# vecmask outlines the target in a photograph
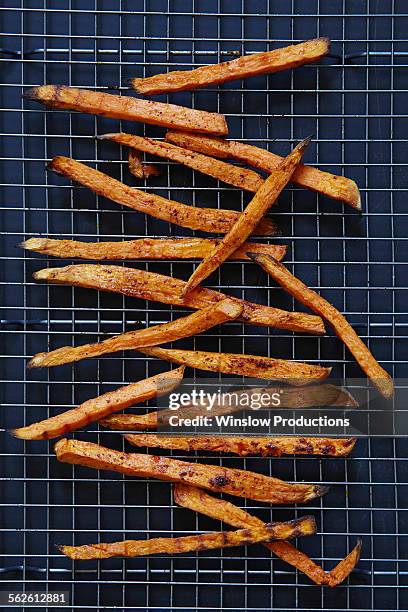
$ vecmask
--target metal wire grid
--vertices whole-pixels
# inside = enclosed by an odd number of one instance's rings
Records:
[[[15,250],[15,244],[31,234],[94,240],[141,236],[189,235],[186,231],[117,207],[45,172],[43,163],[57,154],[74,156],[135,185],[118,147],[94,141],[93,136],[120,126],[108,119],[45,111],[20,99],[27,86],[56,82],[102,89],[122,85],[127,77],[215,62],[236,54],[254,52],[319,35],[333,38],[332,55],[319,65],[203,91],[172,95],[170,101],[227,114],[231,135],[285,154],[289,143],[311,132],[316,136],[308,161],[358,180],[364,198],[363,216],[303,190],[288,189],[280,201],[278,220],[283,232],[282,241],[292,246],[287,261],[306,282],[319,289],[345,313],[401,386],[406,372],[406,262],[405,161],[407,116],[405,111],[407,43],[404,39],[408,19],[404,2],[334,1],[167,1],[136,2],[68,1],[8,0],[1,10],[3,82],[2,166],[4,255],[2,259],[3,420],[5,429],[45,417],[115,386],[166,370],[166,365],[134,355],[117,355],[47,372],[26,372],[25,361],[32,353],[72,342],[79,343],[134,326],[160,323],[182,313],[181,309],[79,289],[33,285],[31,272],[47,265],[64,265]],[[330,569],[354,543],[357,536],[363,535],[363,558],[349,582],[333,591],[318,588],[258,547],[205,554],[73,565],[57,553],[53,544],[170,533],[191,533],[220,527],[210,520],[173,506],[169,484],[128,479],[57,464],[48,443],[21,443],[4,432],[2,458],[2,588],[70,589],[73,609],[196,610],[402,610],[407,609],[406,515],[406,439],[361,440],[352,458],[346,460],[230,458],[195,455],[200,459],[274,474],[286,479],[333,483],[331,493],[312,507],[256,508],[265,519],[286,519],[312,511],[318,520],[320,534],[298,545]],[[334,337],[320,339],[231,324],[180,346],[258,353],[331,364],[339,377],[360,375],[356,367]],[[174,165],[159,161],[163,174],[142,187],[192,204],[240,209],[249,199],[246,195]],[[229,293],[289,309],[300,307],[266,281],[265,276],[248,264],[227,263],[213,280],[213,285]],[[192,262],[145,263],[147,269],[186,278],[192,269]],[[122,449],[121,436],[92,428],[76,435]],[[125,123],[122,128],[161,137],[164,131]]]

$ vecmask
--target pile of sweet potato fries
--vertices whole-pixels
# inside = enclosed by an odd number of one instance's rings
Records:
[[[191,308],[196,311],[172,322],[124,333],[97,343],[67,347],[34,355],[28,365],[33,368],[66,364],[116,351],[133,350],[177,364],[177,368],[90,399],[76,408],[13,431],[14,436],[26,440],[49,440],[95,422],[121,432],[157,430],[161,413],[113,414],[162,394],[168,394],[182,382],[185,367],[288,383],[281,390],[281,407],[308,407],[322,405],[357,406],[350,393],[324,382],[331,368],[262,356],[162,348],[163,344],[189,337],[231,320],[311,334],[324,334],[326,320],[385,399],[393,395],[393,381],[339,311],[295,276],[281,263],[287,246],[248,241],[252,235],[275,236],[280,230],[266,215],[290,181],[361,210],[360,192],[354,181],[300,163],[311,139],[306,137],[285,158],[260,148],[224,138],[229,132],[224,115],[164,103],[63,86],[45,85],[26,92],[25,97],[50,107],[157,125],[170,128],[162,141],[119,132],[97,136],[129,148],[129,169],[134,176],[144,180],[161,172],[157,166],[143,161],[143,153],[171,160],[254,195],[243,212],[194,207],[134,188],[73,159],[58,156],[51,161],[48,168],[117,203],[185,228],[224,235],[216,238],[142,239],[97,244],[33,237],[21,244],[26,249],[58,257],[100,260],[153,259],[198,259],[202,260],[187,281],[133,268],[96,264],[82,264],[41,270],[34,275],[36,280],[91,288]],[[130,557],[160,553],[170,554],[260,543],[319,585],[335,586],[345,580],[359,560],[361,542],[328,573],[287,540],[316,533],[315,520],[309,516],[282,523],[266,523],[231,503],[207,493],[221,493],[273,504],[305,503],[326,494],[327,488],[318,484],[292,483],[253,472],[145,454],[120,452],[93,443],[63,438],[54,445],[58,461],[117,472],[133,477],[156,478],[174,483],[175,503],[230,525],[238,530],[186,536],[60,547],[63,553],[73,559],[100,559],[116,556]],[[196,88],[292,68],[321,59],[329,50],[329,40],[322,38],[189,71],[173,72],[130,81],[131,86],[142,94],[166,93]],[[219,436],[171,436],[154,433],[130,433],[124,437],[133,446],[193,451],[200,450],[269,457],[291,455],[348,456],[355,444],[354,438]],[[202,282],[228,259],[253,261],[263,268],[282,288],[314,313],[286,311],[241,300],[201,286]],[[237,407],[218,409],[232,413]],[[235,165],[226,160],[238,160],[242,165]]]

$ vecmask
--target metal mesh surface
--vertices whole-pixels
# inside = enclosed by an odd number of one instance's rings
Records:
[[[15,244],[32,235],[98,240],[146,236],[190,235],[188,231],[120,207],[45,171],[45,162],[55,155],[69,155],[136,186],[126,166],[126,153],[113,143],[97,142],[94,135],[119,129],[161,137],[163,129],[64,112],[48,111],[20,97],[26,87],[47,83],[61,83],[109,91],[123,85],[126,78],[214,63],[241,53],[257,52],[320,35],[332,38],[332,54],[318,65],[190,93],[173,94],[170,101],[226,114],[231,136],[285,154],[293,142],[312,132],[316,136],[305,161],[356,180],[362,191],[364,213],[360,216],[341,204],[296,188],[285,189],[275,216],[283,232],[281,242],[290,245],[287,261],[293,271],[343,311],[390,373],[399,378],[407,377],[406,180],[408,13],[404,0],[291,0],[158,0],[110,2],[102,0],[3,0],[0,13],[2,37],[1,143],[2,199],[1,232],[4,246],[1,262],[2,307],[1,356],[3,369],[1,476],[1,588],[70,590],[73,609],[191,610],[407,610],[407,505],[406,438],[362,439],[349,459],[287,458],[269,460],[193,455],[212,463],[241,467],[289,479],[333,484],[327,497],[306,506],[273,508],[247,501],[247,507],[268,520],[288,519],[311,511],[318,519],[319,535],[299,541],[299,547],[329,569],[363,536],[363,551],[359,567],[345,584],[332,591],[318,587],[259,547],[176,556],[73,564],[58,553],[54,544],[188,533],[218,529],[221,524],[174,506],[169,483],[139,480],[57,463],[48,442],[23,443],[4,430],[39,420],[117,386],[168,369],[166,364],[134,354],[117,354],[47,371],[26,371],[26,359],[36,352],[72,343],[83,343],[111,333],[170,320],[184,310],[89,290],[33,284],[33,271],[66,263],[18,251]],[[320,339],[232,323],[178,346],[255,353],[333,365],[335,377],[359,377],[359,369],[333,334]],[[251,196],[180,167],[158,160],[163,173],[142,187],[186,203],[240,210]],[[300,308],[252,264],[228,263],[210,279],[211,285],[236,295],[289,309]],[[192,262],[129,264],[187,279]],[[121,435],[92,428],[74,436],[122,449]]]

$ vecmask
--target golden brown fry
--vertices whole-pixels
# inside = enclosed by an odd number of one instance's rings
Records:
[[[48,367],[70,363],[84,359],[122,350],[133,350],[137,348],[170,342],[181,338],[190,337],[226,321],[236,319],[242,312],[242,305],[232,300],[227,299],[197,311],[185,317],[181,317],[175,321],[138,330],[127,332],[101,342],[83,345],[78,347],[62,347],[53,351],[36,354],[28,364],[28,367]]]
[[[284,454],[307,455],[316,455],[340,457],[347,456],[353,448],[356,442],[356,438],[329,438],[280,436],[276,437],[268,436],[241,436],[219,435],[208,436],[200,435],[176,435],[154,434],[129,434],[125,436],[126,440],[134,446],[139,447],[170,449],[189,451],[200,450],[235,454],[241,456],[255,455],[264,456],[280,456]]]
[[[145,78],[134,78],[129,81],[130,85],[140,93],[149,94],[189,90],[210,85],[215,85],[234,80],[290,69],[320,60],[324,56],[328,53],[330,42],[328,38],[317,38],[271,51],[242,56],[236,59],[213,65],[204,66],[193,70],[179,71],[174,71]]]
[[[362,369],[371,380],[380,393],[386,398],[390,398],[395,390],[392,378],[378,363],[368,348],[359,337],[343,315],[332,305],[326,300],[308,287],[281,264],[266,254],[247,254],[257,263],[289,293],[303,304],[326,319],[333,328],[336,334],[343,342],[351,352]]]
[[[329,488],[318,485],[298,483],[291,484],[279,479],[248,471],[203,464],[181,461],[166,457],[132,453],[124,453],[101,446],[97,444],[64,438],[55,443],[54,449],[58,460],[67,463],[81,465],[98,469],[115,471],[128,476],[151,477],[161,480],[191,484],[217,492],[222,492],[241,497],[278,504],[289,503],[302,503],[319,497],[326,493]]]
[[[192,351],[176,349],[164,349],[158,346],[153,347],[137,349],[142,353],[172,362],[203,370],[250,377],[283,381],[294,386],[308,385],[326,379],[329,375],[332,369],[317,365],[313,365],[305,363],[252,355],[225,353],[216,353],[204,351]]]
[[[245,169],[192,151],[169,143],[126,133],[110,133],[97,137],[102,140],[110,140],[129,147],[176,162],[226,183],[247,191],[256,192],[261,187],[264,182],[263,178],[257,173],[252,170]]]
[[[171,223],[192,229],[216,233],[227,233],[239,216],[238,212],[226,210],[194,207],[171,200],[130,187],[111,177],[88,166],[70,158],[60,156],[54,158],[49,165],[50,169],[69,178],[74,181],[90,189],[97,194],[120,204],[165,221]],[[278,231],[276,226],[270,219],[263,219],[256,231],[260,235],[275,235]]]
[[[145,540],[131,540],[109,543],[101,543],[78,546],[59,546],[60,551],[71,559],[77,560],[102,559],[114,557],[137,557],[162,553],[173,554],[238,546],[244,546],[260,542],[278,539],[287,539],[302,536],[313,535],[316,531],[315,517],[307,516],[283,523],[265,523],[253,528],[246,528],[235,531],[216,532],[170,538],[153,538]]]
[[[41,440],[54,438],[80,428],[130,406],[149,400],[154,397],[169,393],[179,385],[183,377],[184,367],[153,376],[133,384],[129,384],[112,391],[86,401],[76,408],[67,411],[39,422],[34,423],[28,426],[15,429],[10,433],[21,439],[34,440]]]
[[[169,131],[165,137],[167,141],[203,154],[224,159],[235,159],[259,169],[271,173],[282,162],[283,157],[258,147],[237,141],[228,141],[216,138],[186,133]],[[292,176],[291,181],[300,186],[322,194],[328,197],[344,202],[357,210],[361,211],[361,198],[357,184],[352,180],[345,177],[325,172],[314,167],[300,164]]]
[[[224,135],[228,133],[227,124],[223,115],[165,103],[122,96],[65,86],[50,85],[38,86],[25,92],[24,97],[29,100],[33,100],[51,108],[76,111],[129,121],[138,121],[150,124],[182,129],[189,131],[209,133]]]
[[[143,179],[147,179],[153,176],[159,176],[161,173],[160,169],[156,165],[144,163],[139,152],[133,149],[130,149],[128,155],[128,163],[129,171],[137,178]]]
[[[153,259],[165,260],[172,259],[200,259],[204,257],[219,243],[219,239],[185,238],[176,239],[176,238],[163,239],[145,238],[133,240],[116,242],[84,242],[72,240],[62,240],[43,238],[31,238],[19,245],[23,248],[32,251],[63,258],[76,258],[96,260]],[[247,242],[228,257],[232,260],[249,260],[246,251],[267,253],[280,260],[286,255],[287,245],[275,245],[259,243]]]
[[[183,484],[176,484],[173,489],[175,502],[184,507],[211,517],[238,528],[247,527],[258,527],[264,522],[242,509],[225,500],[215,498],[199,488]],[[329,573],[325,572],[320,566],[315,563],[305,554],[297,549],[290,542],[281,541],[264,544],[267,548],[280,558],[304,573],[316,584],[334,586],[341,583],[347,577],[358,562],[361,540],[349,555],[344,559]]]
[[[141,415],[130,414],[124,415],[113,415],[105,419],[98,421],[101,425],[114,430],[141,431],[153,429],[157,429],[158,423],[158,411],[154,411],[147,414]]]
[[[199,287],[183,299],[179,296],[185,284],[182,280],[138,269],[111,265],[102,265],[82,264],[56,268],[50,268],[41,270],[34,273],[34,279],[44,281],[96,289],[104,291],[116,292],[131,297],[156,301],[163,303],[194,308],[203,308],[224,299],[228,296],[213,290]],[[237,319],[245,323],[272,327],[305,333],[323,334],[325,330],[321,317],[300,312],[291,312],[234,298],[229,298],[243,305],[243,314]]]
[[[217,246],[213,248],[211,252],[197,267],[187,282],[182,292],[185,296],[204,281],[213,272],[238,248],[243,244],[263,217],[274,203],[292,176],[310,142],[310,137],[299,143],[262,185],[233,226]]]

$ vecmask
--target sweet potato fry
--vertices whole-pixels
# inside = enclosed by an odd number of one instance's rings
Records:
[[[118,472],[128,476],[151,477],[161,480],[191,484],[217,492],[223,492],[240,497],[246,497],[250,499],[278,504],[289,503],[302,503],[319,497],[326,493],[328,488],[320,485],[297,483],[291,484],[279,479],[248,471],[203,464],[181,461],[166,457],[132,453],[125,453],[107,448],[97,444],[64,438],[55,443],[54,449],[58,460],[62,462]]]
[[[235,531],[216,532],[170,538],[153,538],[145,540],[131,540],[109,543],[101,543],[78,546],[60,546],[59,548],[62,553],[74,560],[104,559],[114,557],[137,557],[162,553],[173,554],[238,546],[243,546],[266,541],[312,535],[316,532],[315,517],[308,516],[283,523],[263,523],[257,527],[240,529]]]
[[[211,436],[197,435],[177,435],[153,434],[129,434],[125,436],[126,440],[134,446],[139,447],[170,449],[186,451],[200,450],[227,453],[231,453],[242,456],[254,455],[263,456],[279,456],[283,454],[308,455],[317,455],[339,457],[347,456],[353,448],[356,442],[356,438],[330,438],[281,436],[277,437],[267,436],[243,436],[215,435]]]
[[[126,146],[179,163],[223,182],[248,191],[255,192],[260,188],[264,181],[260,175],[252,170],[250,170],[233,165],[169,143],[125,133],[110,133],[97,137],[102,140],[111,140],[120,144]]]
[[[279,284],[294,297],[306,306],[323,317],[333,328],[336,334],[343,342],[351,352],[362,369],[371,380],[380,393],[386,398],[390,398],[394,391],[394,385],[391,377],[378,363],[368,348],[359,337],[343,315],[325,299],[309,288],[301,281],[293,275],[280,263],[267,255],[247,253],[257,263]]]
[[[135,78],[130,80],[129,84],[140,93],[151,94],[195,89],[201,87],[220,84],[229,81],[291,69],[305,64],[314,62],[319,60],[328,53],[330,42],[327,38],[318,38],[270,51],[242,56],[236,59],[213,65],[204,66],[193,70],[183,71],[174,71],[145,78]]]
[[[262,521],[244,510],[225,500],[216,498],[194,486],[182,484],[176,484],[173,489],[175,502],[181,506],[206,515],[238,528],[260,526]],[[265,544],[265,546],[277,556],[308,576],[312,581],[319,585],[335,586],[344,581],[358,562],[361,545],[361,540],[347,557],[341,561],[330,573],[326,572],[304,553],[300,551],[288,542],[281,541]]]
[[[41,270],[34,273],[35,280],[92,288],[104,291],[116,292],[131,297],[156,301],[163,303],[194,308],[204,308],[225,299],[226,295],[207,288],[198,288],[183,299],[179,296],[185,283],[179,279],[137,269],[111,265],[100,265],[82,264],[56,268],[50,268]],[[243,305],[243,314],[237,319],[245,323],[272,327],[305,333],[320,334],[326,332],[321,318],[316,316],[300,312],[289,312],[276,308],[257,304],[235,298],[231,298]]]
[[[170,342],[182,338],[192,336],[226,321],[236,319],[242,312],[243,306],[232,300],[227,299],[197,311],[185,317],[181,317],[172,322],[124,333],[98,343],[87,344],[77,347],[62,347],[53,351],[36,354],[29,363],[27,367],[47,367],[69,363],[122,350],[133,350],[137,348]]]
[[[187,294],[199,285],[227,259],[233,252],[243,244],[278,197],[289,181],[310,142],[310,137],[300,142],[264,182],[231,229],[211,252],[196,268],[183,289],[183,296]]]
[[[65,86],[50,85],[38,86],[25,92],[24,98],[41,103],[47,107],[56,109],[69,110],[98,115],[102,115],[106,117],[130,121],[138,121],[150,124],[182,129],[189,131],[209,133],[223,135],[228,133],[227,124],[223,115],[165,103],[122,96]]]
[[[234,211],[195,207],[184,204],[133,188],[97,170],[70,158],[60,156],[54,158],[49,165],[50,169],[90,189],[97,194],[120,204],[165,221],[171,223],[192,229],[215,233],[227,233],[239,216],[239,213]],[[270,219],[263,219],[256,231],[260,235],[275,235],[278,231],[277,227]]]
[[[204,257],[219,243],[219,239],[185,238],[173,238],[165,239],[143,238],[134,240],[115,242],[84,242],[72,240],[62,240],[43,238],[31,238],[19,245],[23,248],[32,251],[67,259],[76,258],[95,260],[155,259],[161,260],[182,259],[200,259]],[[280,260],[286,255],[287,245],[275,245],[259,243],[247,242],[228,257],[232,260],[249,260],[246,251],[267,253]]]
[[[237,141],[228,141],[216,138],[185,133],[169,131],[165,137],[166,141],[206,155],[226,159],[235,159],[256,168],[271,173],[284,159],[278,155],[258,147]],[[332,174],[311,166],[307,166],[300,164],[292,176],[291,181],[300,186],[322,194],[328,197],[344,202],[359,211],[361,210],[361,199],[359,190],[355,181],[342,176]]]
[[[147,164],[142,161],[141,156],[139,152],[133,149],[130,149],[128,155],[128,163],[129,171],[137,178],[143,179],[147,179],[153,176],[159,176],[161,172],[158,166],[151,164]]]
[[[16,429],[11,432],[17,438],[29,440],[42,440],[54,438],[80,428],[118,411],[161,395],[169,393],[179,385],[183,377],[184,367],[156,375],[132,384],[128,384],[117,389],[86,401],[78,407],[36,423]]]

